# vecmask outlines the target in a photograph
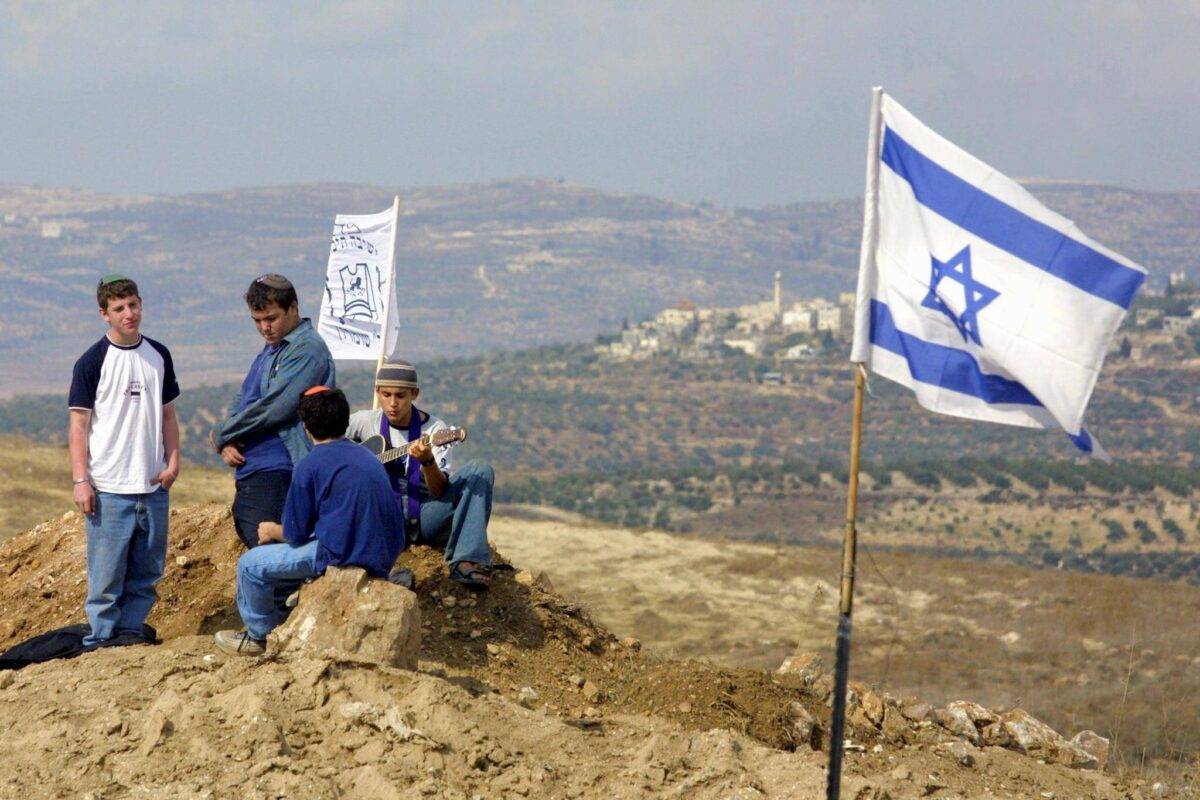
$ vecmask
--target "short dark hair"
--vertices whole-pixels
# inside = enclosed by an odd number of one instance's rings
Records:
[[[115,299],[122,299],[133,296],[141,297],[135,281],[122,277],[112,278],[102,278],[97,287],[97,302],[101,310],[107,311],[109,301]]]
[[[339,438],[345,435],[349,422],[350,408],[344,393],[338,389],[326,389],[315,393],[302,395],[298,405],[298,414],[305,427],[313,438],[322,440]]]
[[[257,277],[250,285],[245,295],[245,301],[252,310],[259,311],[265,310],[269,305],[274,304],[285,311],[298,304],[298,296],[292,283],[284,276],[272,273]]]

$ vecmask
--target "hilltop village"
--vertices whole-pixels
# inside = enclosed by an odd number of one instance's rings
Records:
[[[853,332],[854,293],[840,293],[835,301],[822,297],[803,299],[784,305],[780,273],[776,271],[773,299],[739,306],[703,308],[686,299],[657,313],[653,318],[623,327],[618,334],[599,337],[595,350],[600,356],[615,361],[642,360],[661,355],[692,362],[708,361],[726,356],[748,356],[759,362],[773,363],[779,371],[758,372],[763,382],[784,382],[789,371],[785,367],[831,354],[844,352]],[[1114,340],[1110,358],[1149,363],[1161,358],[1200,358],[1200,291],[1182,271],[1171,273],[1164,288],[1146,288]]]
[[[602,356],[619,361],[645,359],[657,354],[669,354],[685,361],[704,361],[734,352],[757,358],[772,358],[781,362],[809,361],[850,336],[853,325],[854,293],[842,293],[834,302],[825,298],[803,299],[784,306],[780,273],[776,271],[773,299],[741,306],[701,308],[686,300],[661,311],[651,319],[624,328],[619,334],[601,339],[595,350]]]

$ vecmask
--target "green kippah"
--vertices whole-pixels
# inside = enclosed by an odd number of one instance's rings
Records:
[[[116,282],[118,281],[129,280],[125,275],[118,273],[111,273],[100,278],[100,285],[104,285]]]

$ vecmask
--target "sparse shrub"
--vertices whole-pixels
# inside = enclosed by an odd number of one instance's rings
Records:
[[[1185,542],[1187,537],[1185,533],[1182,529],[1173,519],[1165,518],[1161,524],[1164,532],[1177,542],[1181,544]]]
[[[1107,528],[1107,532],[1106,536],[1107,540],[1114,543],[1122,541],[1128,537],[1128,533],[1122,524],[1116,520],[1108,519],[1103,519],[1102,524]]]
[[[936,490],[940,488],[941,484],[938,474],[928,462],[905,462],[899,468],[908,478],[918,485],[929,489]]]

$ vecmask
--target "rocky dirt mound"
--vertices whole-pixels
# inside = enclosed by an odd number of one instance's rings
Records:
[[[16,536],[0,547],[0,649],[47,629],[84,621],[82,609],[86,594],[86,542],[81,515],[73,511]],[[170,516],[170,540],[167,572],[159,586],[159,600],[149,621],[164,639],[188,634],[207,633],[238,620],[233,605],[235,594],[235,566],[242,547],[235,534],[228,507],[209,505],[172,510]]]
[[[233,575],[239,547],[226,509],[208,505],[174,511],[168,569],[152,619],[165,645],[118,649],[0,675],[0,723],[9,732],[0,759],[0,796],[326,797],[807,797],[821,794],[824,757],[820,752],[828,720],[826,680],[801,672],[777,675],[650,658],[634,640],[619,640],[530,572],[499,573],[490,593],[475,595],[448,580],[439,553],[417,547],[401,558],[414,571],[424,633],[419,671],[412,673],[334,657],[276,656],[260,661],[228,658],[214,651],[205,633],[236,622]],[[952,746],[957,740],[938,725],[914,725],[891,732],[865,710],[852,718],[847,798],[1036,796],[1116,798],[1122,796],[1103,775],[1044,764],[1001,747],[976,747],[965,760]],[[0,647],[52,627],[82,620],[84,544],[79,516],[70,514],[20,535],[0,549]]]
[[[615,710],[660,714],[695,729],[722,727],[746,732],[772,746],[789,749],[797,745],[787,712],[789,701],[810,702],[819,716],[819,706],[796,680],[776,681],[758,671],[721,669],[691,662],[683,669],[644,660],[636,640],[621,641],[592,621],[583,608],[554,594],[545,580],[528,572],[500,573],[491,591],[476,595],[449,580],[439,551],[417,546],[401,556],[401,563],[414,571],[424,630],[422,658],[477,692],[499,691],[517,698],[523,688],[532,688],[536,701],[526,691],[524,702],[560,715],[586,719]],[[227,508],[213,505],[173,510],[168,570],[159,587],[160,599],[149,620],[164,640],[241,626],[234,606],[236,561],[241,549]],[[0,547],[0,575],[8,575],[0,586],[0,649],[44,630],[81,621],[86,588],[85,539],[79,514],[72,512],[20,535]]]

